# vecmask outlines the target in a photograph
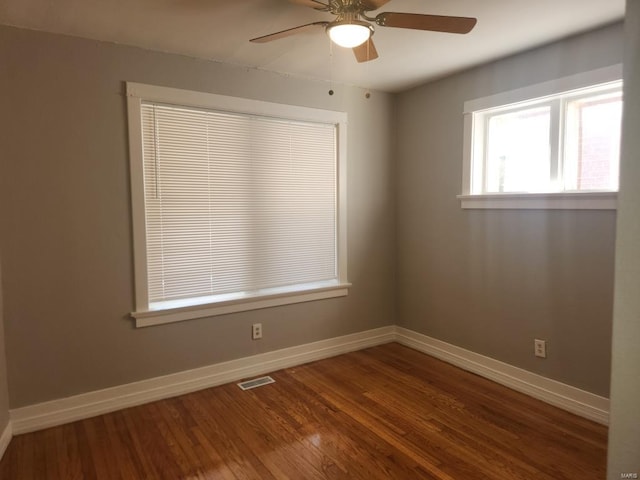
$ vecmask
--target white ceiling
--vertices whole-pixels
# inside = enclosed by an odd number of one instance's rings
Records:
[[[293,36],[265,44],[248,43],[251,38],[312,22],[334,19],[332,15],[282,0],[0,0],[0,24],[10,25],[107,41],[291,74],[387,91],[399,91],[474,65],[621,19],[624,15],[624,0],[392,0],[379,10],[477,17],[478,22],[474,30],[466,35],[459,35],[392,28],[376,27],[374,38],[380,59],[358,65],[351,51],[332,46],[323,32]]]

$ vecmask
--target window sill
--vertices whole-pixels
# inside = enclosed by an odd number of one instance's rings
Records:
[[[179,302],[164,302],[162,306],[144,311],[132,312],[131,316],[135,319],[137,328],[176,322],[193,319],[279,306],[339,297],[348,295],[349,283],[337,283],[327,286],[311,286],[307,288],[267,294],[262,293],[248,294],[240,298],[192,305],[168,306],[172,304],[179,305]]]
[[[516,193],[460,195],[456,196],[460,200],[462,209],[562,209],[587,210],[617,210],[617,192],[563,192],[561,193]]]

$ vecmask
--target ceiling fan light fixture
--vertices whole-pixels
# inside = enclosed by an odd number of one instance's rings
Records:
[[[363,44],[369,39],[373,32],[372,26],[366,22],[358,20],[352,20],[348,22],[333,22],[327,26],[327,31],[330,38],[334,43],[342,47],[349,48],[353,48]]]

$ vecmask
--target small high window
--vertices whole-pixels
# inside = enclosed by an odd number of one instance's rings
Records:
[[[622,80],[610,80],[577,87],[575,83],[584,83],[591,75],[586,74],[503,94],[465,103],[466,122],[465,172],[461,199],[465,208],[611,208],[613,195],[618,188],[622,100]],[[606,76],[601,70],[594,77],[617,76],[608,68]],[[561,92],[556,88],[569,87]]]

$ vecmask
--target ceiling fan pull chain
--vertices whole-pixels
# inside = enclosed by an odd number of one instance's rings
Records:
[[[331,97],[334,93],[333,86],[334,59],[333,54],[333,42],[328,37],[329,47],[329,88],[330,86],[328,93]]]

